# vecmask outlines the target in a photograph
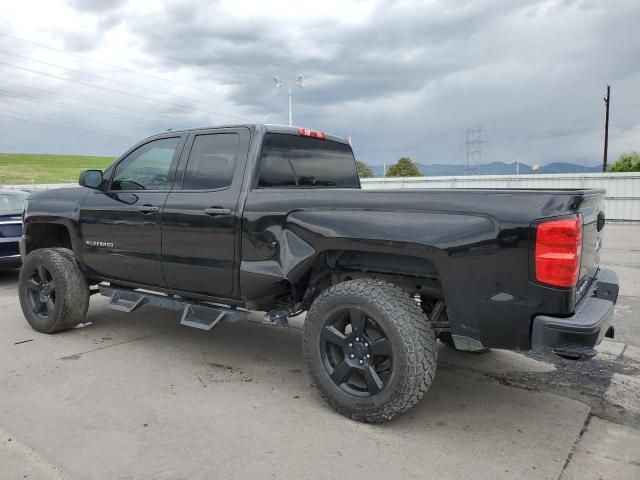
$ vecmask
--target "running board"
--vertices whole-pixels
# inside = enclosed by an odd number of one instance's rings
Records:
[[[123,288],[100,285],[100,293],[110,299],[108,307],[115,310],[128,313],[132,312],[145,305],[149,305],[171,310],[182,312],[180,324],[191,327],[206,330],[211,330],[224,319],[233,320],[243,319],[250,313],[236,308],[209,304],[201,302],[159,294]]]

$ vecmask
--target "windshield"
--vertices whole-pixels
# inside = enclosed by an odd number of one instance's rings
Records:
[[[0,193],[0,215],[12,214],[21,213],[23,209],[24,203],[28,195],[27,193],[20,193],[4,194]]]

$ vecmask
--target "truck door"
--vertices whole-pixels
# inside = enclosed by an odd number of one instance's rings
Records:
[[[189,136],[178,169],[174,189],[169,193],[162,216],[162,267],[168,286],[173,289],[220,298],[233,298],[236,293],[234,287],[240,223],[239,202],[241,188],[250,141],[250,131],[246,128],[222,128],[192,132]]]
[[[112,178],[105,181],[108,185],[104,191],[91,190],[80,208],[80,224],[84,260],[91,273],[103,278],[128,281],[145,285],[165,287],[161,266],[161,226],[162,210],[171,187],[181,149],[186,136],[173,134],[155,138],[137,146],[120,160],[112,169]]]

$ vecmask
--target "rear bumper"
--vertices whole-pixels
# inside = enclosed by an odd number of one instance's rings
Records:
[[[556,317],[544,315],[539,315],[534,318],[532,329],[532,351],[553,353],[565,358],[584,360],[591,358],[597,353],[594,347],[600,343],[605,335],[613,336],[612,320],[615,304],[617,300],[619,288],[619,282],[617,274],[611,270],[601,269],[596,276],[589,291],[576,306],[574,315],[567,317]]]

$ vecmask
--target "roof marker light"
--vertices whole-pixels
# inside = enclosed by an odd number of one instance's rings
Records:
[[[308,129],[306,128],[299,128],[299,135],[313,138],[322,139],[324,140],[326,137],[325,133],[320,131]]]

